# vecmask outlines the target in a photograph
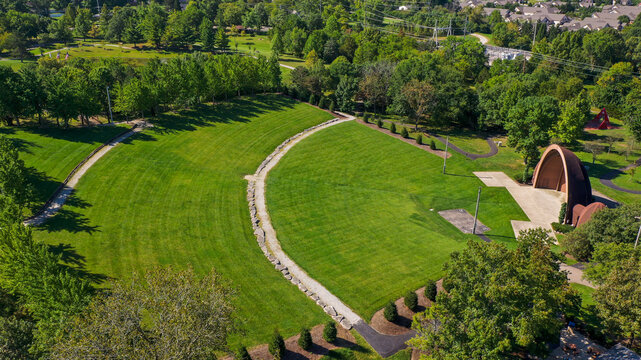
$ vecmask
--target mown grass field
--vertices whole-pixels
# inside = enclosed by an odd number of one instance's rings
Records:
[[[254,172],[267,155],[286,138],[304,129],[332,118],[328,113],[277,95],[265,95],[218,105],[176,114],[165,114],[154,120],[155,128],[139,133],[114,149],[94,165],[79,182],[74,199],[58,214],[35,232],[35,238],[52,244],[62,244],[61,248],[79,255],[90,271],[118,278],[124,278],[155,265],[193,266],[198,273],[206,273],[213,267],[232,283],[237,290],[238,319],[242,319],[245,334],[235,337],[233,342],[250,346],[268,341],[276,327],[287,337],[295,334],[304,326],[310,327],[329,319],[317,305],[281,276],[264,257],[257,244],[251,227],[246,195],[247,182],[243,177]]]
[[[272,56],[271,42],[269,38],[265,35],[247,36],[236,35],[234,36],[230,36],[230,45],[231,49],[236,50],[236,42],[238,45],[237,51],[254,54],[256,52],[267,57]],[[282,64],[294,67],[304,65],[304,60],[287,54],[279,54],[279,62]],[[282,73],[288,73],[292,70],[285,68],[281,68]]]
[[[29,169],[29,178],[35,189],[35,203],[33,209],[39,208],[52,194],[77,164],[100,145],[128,129],[126,126],[99,126],[101,127],[77,128],[71,128],[67,129],[53,128],[40,129],[35,127],[0,127],[0,135],[4,135],[13,140],[20,150],[20,157]]]
[[[456,154],[448,160],[447,176],[441,173],[443,162],[441,158],[356,122],[349,122],[326,129],[299,143],[281,161],[268,177],[267,202],[271,217],[284,250],[303,268],[367,320],[387,302],[403,295],[407,290],[420,288],[428,278],[438,279],[442,274],[442,264],[448,259],[451,252],[463,249],[467,241],[479,239],[473,235],[465,235],[436,213],[441,210],[464,208],[473,215],[478,187],[483,184],[471,171],[488,169],[484,164],[470,161]],[[493,229],[487,234],[494,240],[514,244],[512,227],[509,220],[528,220],[505,189],[483,187],[479,220]]]

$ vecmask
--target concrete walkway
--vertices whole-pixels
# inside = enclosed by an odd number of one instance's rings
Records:
[[[304,139],[316,132],[331,126],[356,119],[354,117],[346,114],[338,113],[343,117],[334,119],[306,130],[288,139],[276,148],[274,152],[266,158],[253,175],[249,175],[245,177],[248,181],[247,195],[251,219],[257,241],[266,257],[285,278],[294,284],[309,297],[322,307],[325,312],[347,329],[354,328],[372,347],[381,357],[387,357],[407,347],[406,342],[415,335],[414,331],[395,336],[380,334],[350,308],[321,284],[310,276],[291,259],[282,249],[269,215],[265,199],[266,187],[265,181],[269,172],[291,148]]]
[[[505,187],[528,217],[531,221],[521,221],[513,220],[511,221],[515,236],[518,237],[519,232],[522,230],[532,229],[540,227],[552,231],[551,223],[558,221],[558,215],[560,211],[561,205],[564,201],[564,193],[558,192],[553,190],[534,188],[530,186],[521,185],[502,172],[473,172],[487,187]]]
[[[77,166],[67,178],[63,184],[52,196],[47,202],[41,211],[32,217],[24,221],[24,225],[37,226],[42,224],[48,219],[56,214],[64,204],[76,186],[81,177],[102,157],[113,148],[120,143],[131,136],[151,126],[151,125],[143,120],[131,122],[135,124],[131,129],[106,143],[97,149],[87,158]]]

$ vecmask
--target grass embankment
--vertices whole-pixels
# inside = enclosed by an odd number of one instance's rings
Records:
[[[259,35],[251,36],[247,35],[243,36],[239,35],[230,36],[230,45],[231,49],[236,50],[235,44],[238,43],[237,51],[253,54],[256,52],[267,57],[272,56],[271,41],[266,35]],[[287,54],[279,54],[279,62],[284,65],[295,67],[304,65],[304,60]],[[285,68],[280,68],[284,74],[288,74],[292,70]]]
[[[81,256],[90,271],[118,278],[126,278],[137,272],[158,264],[192,265],[197,272],[206,274],[213,266],[237,289],[238,318],[242,320],[245,334],[234,339],[236,345],[242,341],[248,346],[267,342],[276,327],[285,336],[295,335],[303,326],[309,327],[328,320],[322,309],[282,277],[263,256],[253,234],[247,204],[245,175],[252,174],[268,154],[286,138],[304,129],[332,118],[330,114],[280,96],[268,95],[232,102],[176,114],[165,114],[153,120],[155,127],[136,135],[114,149],[94,165],[79,182],[74,200],[34,233],[35,238],[53,244],[60,244]]]
[[[465,235],[437,214],[441,210],[464,208],[473,215],[478,187],[483,184],[471,171],[489,169],[483,163],[470,161],[457,154],[448,159],[447,175],[441,174],[443,162],[441,158],[358,123],[350,122],[324,130],[303,141],[293,148],[268,177],[267,200],[271,216],[284,249],[298,264],[366,319],[392,299],[400,298],[407,290],[421,287],[428,278],[438,279],[442,274],[442,266],[452,251],[461,250],[474,235]],[[505,189],[483,187],[479,220],[492,229],[488,234],[494,240],[514,244],[510,220],[528,220]]]
[[[101,126],[97,127],[60,129],[56,128],[49,128],[43,129],[32,127],[0,127],[0,134],[11,138],[20,150],[20,156],[29,170],[29,178],[35,189],[35,203],[31,210],[37,210],[46,201],[69,174],[75,166],[100,145],[128,129],[126,126]]]

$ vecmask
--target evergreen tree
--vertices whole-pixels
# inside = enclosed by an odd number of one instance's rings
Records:
[[[201,40],[203,50],[210,52],[215,51],[216,41],[216,33],[213,28],[213,23],[206,17],[204,17],[201,23],[200,28],[200,42]]]
[[[282,360],[284,356],[285,352],[285,344],[283,338],[276,329],[273,335],[268,347],[269,352],[273,355],[275,360]]]
[[[224,28],[220,27],[219,28],[216,34],[216,46],[220,49],[224,51],[228,49],[229,47],[229,39],[226,33],[225,32]]]

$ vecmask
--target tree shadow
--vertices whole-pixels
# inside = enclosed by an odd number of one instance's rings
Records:
[[[22,153],[33,154],[30,148],[40,148],[41,146],[34,142],[19,138],[15,137],[8,138],[18,151]],[[6,128],[0,128],[0,135],[10,135],[15,133],[15,130]]]
[[[90,272],[86,268],[86,261],[85,257],[77,252],[74,247],[68,244],[60,243],[56,245],[49,245],[48,251],[56,255],[59,255],[64,267],[65,267],[72,271],[75,275],[84,279],[94,284],[101,284],[110,279],[107,275]]]
[[[154,127],[150,129],[152,133],[163,134],[171,134],[186,131],[194,131],[200,127],[213,126],[217,124],[226,124],[236,122],[246,123],[252,121],[257,116],[268,112],[286,108],[291,108],[295,106],[297,102],[285,96],[271,94],[269,95],[258,95],[246,98],[238,98],[227,102],[223,102],[212,105],[201,105],[193,108],[171,113],[164,113],[157,116],[152,120]]]
[[[38,212],[43,205],[53,194],[62,183],[56,180],[44,172],[32,167],[26,168],[26,176],[28,183],[33,186],[32,202],[31,209],[33,213]]]
[[[82,232],[90,234],[90,235],[101,231],[99,225],[92,225],[87,217],[75,211],[69,209],[67,202],[54,216],[39,226],[39,228],[50,233],[53,232],[67,231],[71,233],[80,233]],[[82,200],[71,200],[72,202],[77,201],[81,201],[82,207],[88,207],[92,205]],[[70,196],[68,201],[74,196]]]
[[[12,128],[6,127],[0,128],[0,134],[10,135],[15,133],[18,130],[45,137],[72,142],[76,142],[92,144],[97,143],[103,143],[111,139],[126,130],[124,128],[112,126],[71,127],[66,129],[58,127],[38,127],[31,125],[29,126],[23,126]]]
[[[355,351],[356,347],[361,347],[355,343],[343,338],[337,338],[333,343],[333,345],[339,348],[349,348]],[[311,347],[307,352],[316,355],[320,355],[320,356],[328,354],[331,350],[326,347],[316,343],[313,343]],[[308,358],[302,354],[288,350],[287,349],[284,356],[284,360],[307,360]],[[366,349],[359,349],[359,353]]]

